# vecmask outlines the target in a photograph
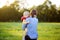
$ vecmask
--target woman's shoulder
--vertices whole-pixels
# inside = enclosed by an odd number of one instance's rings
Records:
[[[35,18],[37,22],[38,22],[38,18]]]
[[[28,19],[32,18],[30,17],[26,18]]]
[[[29,17],[27,18],[25,19],[28,20],[31,18]]]

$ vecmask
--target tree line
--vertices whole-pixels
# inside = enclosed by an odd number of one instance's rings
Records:
[[[44,4],[37,6],[35,6],[29,9],[19,9],[19,8],[17,9],[15,8],[19,6],[13,7],[16,5],[14,4],[13,4],[10,6],[9,7],[5,6],[2,8],[0,8],[0,22],[7,22],[5,21],[10,22],[15,22],[22,21],[20,19],[22,16],[24,11],[28,10],[31,11],[32,9],[36,9],[37,11],[37,17],[40,22],[60,22],[60,9],[57,9],[56,5],[52,5],[50,1],[47,1],[45,2],[44,3]],[[47,6],[47,2],[49,3]],[[49,7],[49,5],[50,5],[50,6]],[[18,11],[19,10],[21,11]]]

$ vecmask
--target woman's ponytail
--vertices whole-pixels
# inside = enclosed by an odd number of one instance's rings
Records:
[[[30,13],[32,17],[32,18],[36,16],[37,13],[36,10],[32,10]]]

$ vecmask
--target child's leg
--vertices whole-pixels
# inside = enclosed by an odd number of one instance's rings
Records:
[[[22,40],[25,40],[25,36],[23,36]]]
[[[25,28],[25,35],[27,32],[27,28]]]
[[[25,40],[25,31],[24,29],[23,34],[22,40]]]
[[[27,32],[27,28],[25,28],[25,30],[23,32],[23,40],[25,40],[26,32]]]

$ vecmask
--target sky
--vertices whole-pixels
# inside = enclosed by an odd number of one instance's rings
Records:
[[[21,4],[19,3],[19,5],[21,5],[21,9],[24,6],[25,8],[29,8],[33,6],[37,6],[43,4],[45,0],[20,0],[21,1]],[[2,8],[5,5],[9,6],[10,4],[12,4],[15,0],[8,0],[8,2],[7,2],[7,0],[0,0],[0,8]],[[56,4],[57,7],[60,5],[60,0],[50,0],[52,2],[52,4]],[[9,2],[9,3],[8,3]],[[24,4],[23,4],[24,3]],[[23,5],[22,4],[23,4]]]
[[[27,0],[27,4],[28,2],[27,7],[28,8],[33,6],[37,6],[44,3],[45,0]]]
[[[60,6],[60,0],[49,0],[53,3],[51,4],[56,4],[57,8],[58,7]]]
[[[0,0],[0,8],[1,8],[6,5],[8,6],[14,2],[14,0]],[[8,4],[8,2],[9,2],[9,3]]]

